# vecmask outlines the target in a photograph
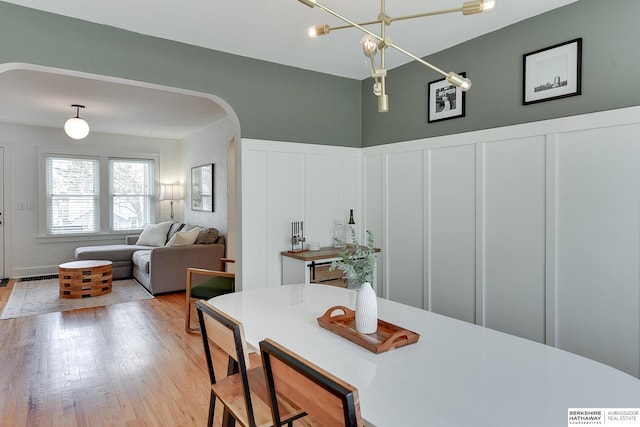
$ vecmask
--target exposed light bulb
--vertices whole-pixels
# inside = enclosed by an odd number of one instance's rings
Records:
[[[485,12],[494,8],[496,4],[495,0],[484,0],[482,4],[482,11]]]
[[[365,35],[361,40],[362,48],[364,53],[367,57],[371,57],[375,55],[377,51],[378,47],[376,39],[373,36],[369,35]]]

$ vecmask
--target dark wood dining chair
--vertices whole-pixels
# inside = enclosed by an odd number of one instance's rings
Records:
[[[281,410],[286,409],[281,407],[275,396],[280,396],[305,411],[310,418],[309,422],[322,426],[332,426],[360,427],[364,425],[360,413],[358,392],[356,388],[336,377],[274,341],[267,338],[260,342],[260,350],[263,362],[264,371],[269,389],[274,425],[280,426],[277,420],[281,419]]]
[[[205,301],[201,300],[196,302],[196,306],[198,317],[201,327],[202,337],[211,385],[208,426],[212,427],[213,423],[216,399],[224,405],[222,426],[233,425],[233,419],[240,425],[245,427],[268,426],[273,425],[269,399],[269,395],[262,366],[250,368],[250,362],[242,324]],[[278,404],[282,409],[278,425],[291,424],[294,420],[306,415],[306,414],[283,399],[278,398]],[[225,378],[216,378],[212,354],[212,346],[217,346],[228,358],[227,372]]]
[[[186,284],[186,292],[185,332],[198,332],[200,329],[191,327],[191,317],[192,305],[199,300],[207,300],[220,295],[235,292],[235,274],[227,271],[227,264],[231,263],[235,263],[235,260],[226,258],[220,258],[218,270],[212,270],[192,267],[187,269]],[[197,283],[194,283],[194,277],[200,276],[209,276],[208,278]]]

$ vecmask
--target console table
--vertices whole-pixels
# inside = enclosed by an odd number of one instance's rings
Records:
[[[339,259],[338,254],[344,250],[343,248],[323,247],[318,250],[307,250],[300,252],[295,252],[285,251],[281,252],[282,258],[282,285],[305,283],[304,284],[314,283],[332,285],[342,287],[347,287],[347,281],[342,276],[342,270],[329,271],[331,262]],[[374,283],[376,283],[376,274],[374,270]],[[380,252],[380,249],[376,248],[376,252]]]

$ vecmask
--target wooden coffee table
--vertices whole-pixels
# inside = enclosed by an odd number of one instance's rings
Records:
[[[65,298],[72,299],[93,297],[109,293],[112,289],[112,261],[90,260],[83,260],[64,263],[59,265],[59,278],[60,298]]]

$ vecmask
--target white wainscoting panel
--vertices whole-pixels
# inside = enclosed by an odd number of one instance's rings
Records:
[[[633,375],[640,376],[640,267],[640,124],[571,132],[560,135],[557,144],[557,227],[556,338],[558,347],[609,364]]]
[[[250,182],[250,185],[243,185],[242,192],[242,211],[243,219],[242,224],[243,228],[242,235],[242,256],[244,261],[242,265],[242,282],[236,286],[243,290],[261,288],[266,287],[267,257],[267,215],[251,215],[251,213],[267,211],[267,183],[266,179],[267,167],[267,153],[264,151],[244,150],[242,158],[243,182]]]
[[[423,308],[424,290],[423,282],[424,272],[423,236],[424,232],[424,199],[425,195],[423,179],[423,151],[418,151],[411,152],[393,153],[388,156],[388,237],[387,246],[384,250],[388,253],[387,277],[389,277],[388,290],[389,299],[417,307]]]
[[[484,144],[483,175],[483,213],[483,244],[482,257],[484,261],[482,279],[484,292],[482,308],[484,314],[483,325],[498,330],[544,343],[545,339],[545,138],[540,136]]]
[[[476,294],[475,285],[475,255],[476,211],[475,207],[476,189],[476,145],[462,145],[460,146],[436,148],[429,150],[428,180],[429,184],[428,219],[428,244],[429,250],[428,269],[429,309],[434,312],[474,323],[475,319]]]
[[[362,176],[361,157],[359,152],[357,156],[341,155],[337,157],[339,165],[338,186],[335,190],[334,197],[337,197],[338,209],[333,218],[334,221],[340,221],[345,224],[349,221],[349,209],[354,209],[354,217],[358,239],[362,242],[363,236],[363,218],[365,217],[362,206]]]
[[[291,222],[305,221],[304,201],[305,189],[305,156],[301,153],[294,153],[283,151],[272,151],[268,153],[267,175],[266,180],[268,184],[267,199],[268,224],[267,241],[267,276],[266,287],[280,286],[282,282],[281,251],[291,249]]]
[[[340,173],[339,160],[335,156],[321,155],[305,155],[305,187],[310,190],[304,192],[305,212],[313,215],[314,220],[305,222],[305,236],[307,243],[314,242],[324,247],[332,244],[331,240],[335,222],[336,214],[339,210],[339,201],[335,196],[340,190]]]
[[[385,166],[384,168],[383,156],[369,156],[363,158],[364,190],[364,196],[365,208],[364,212],[366,216],[364,220],[365,230],[370,230],[373,234],[376,247],[383,248],[385,240],[385,227],[384,227],[386,191]],[[387,250],[378,255],[377,272],[377,283],[374,288],[378,296],[388,298],[388,291],[387,287],[383,287],[381,283],[389,283],[386,281],[383,282],[383,278],[386,277],[386,271],[384,267],[386,264]]]

